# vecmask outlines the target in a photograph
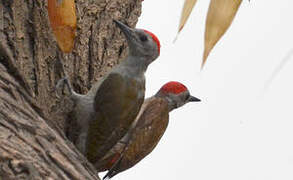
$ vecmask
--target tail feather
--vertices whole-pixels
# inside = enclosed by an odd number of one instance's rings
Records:
[[[103,180],[110,180],[110,177],[106,176],[105,177],[104,175]]]
[[[122,160],[124,156],[125,151],[128,149],[128,145],[129,145],[132,134],[133,131],[130,131],[125,137],[124,141],[125,145],[121,153],[120,152],[120,156],[119,158],[114,164],[111,168],[103,178],[103,180],[109,180],[116,175],[121,172],[120,167]]]
[[[109,170],[105,176],[104,175],[103,180],[109,180],[117,174],[115,170]]]
[[[124,157],[120,156],[119,160],[115,163],[103,178],[103,180],[108,180],[115,176],[116,175],[120,172],[119,170],[120,164],[122,160],[122,158]]]

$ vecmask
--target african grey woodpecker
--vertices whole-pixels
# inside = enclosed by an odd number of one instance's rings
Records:
[[[72,113],[68,119],[66,125],[66,135],[87,158],[94,164],[102,157],[126,134],[137,115],[144,101],[145,89],[145,72],[147,68],[160,54],[160,44],[158,38],[152,33],[148,31],[140,29],[133,29],[114,19],[114,23],[118,26],[125,36],[129,47],[128,56],[118,65],[114,68],[98,82],[94,85],[86,95],[77,94],[71,87],[70,83],[67,78],[62,79],[58,82],[57,87],[64,83],[67,85],[71,93],[71,99],[76,103]]]
[[[104,178],[105,179],[109,179],[117,174],[130,168],[135,165],[153,151],[156,146],[160,140],[166,129],[169,121],[169,112],[180,107],[189,102],[201,101],[198,98],[191,96],[187,88],[182,84],[178,82],[171,81],[162,86],[156,95],[145,100],[139,113],[136,119],[133,123],[127,134],[95,165],[99,173],[100,172],[108,170],[108,172]]]

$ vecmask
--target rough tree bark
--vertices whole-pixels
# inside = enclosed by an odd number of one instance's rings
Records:
[[[112,19],[117,19],[134,27],[141,12],[141,0],[80,0],[76,2],[76,9],[78,20],[77,35],[72,53],[68,54],[61,54],[61,58],[57,59],[59,51],[50,28],[47,11],[47,1],[41,0],[0,0],[0,7],[0,135],[0,179],[99,179],[91,165],[63,135],[64,122],[73,105],[68,98],[58,99],[54,91],[55,84],[63,76],[59,61],[62,60],[65,67],[65,71],[69,76],[75,90],[80,93],[86,93],[93,83],[97,81],[126,54],[126,43],[122,34],[118,33],[117,27],[112,23]]]

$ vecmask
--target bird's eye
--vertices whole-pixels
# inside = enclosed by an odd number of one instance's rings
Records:
[[[144,42],[148,40],[147,37],[148,36],[142,35],[141,34],[140,39],[143,43]]]

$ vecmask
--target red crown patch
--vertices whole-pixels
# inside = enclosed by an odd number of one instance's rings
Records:
[[[160,47],[160,42],[156,35],[155,35],[151,32],[146,30],[142,30],[151,36],[152,38],[156,43],[158,47],[158,51],[160,55],[160,49],[161,45]]]
[[[187,90],[186,86],[179,82],[173,81],[167,83],[159,90],[165,93],[170,93],[177,94],[181,93],[185,91],[187,91]]]

